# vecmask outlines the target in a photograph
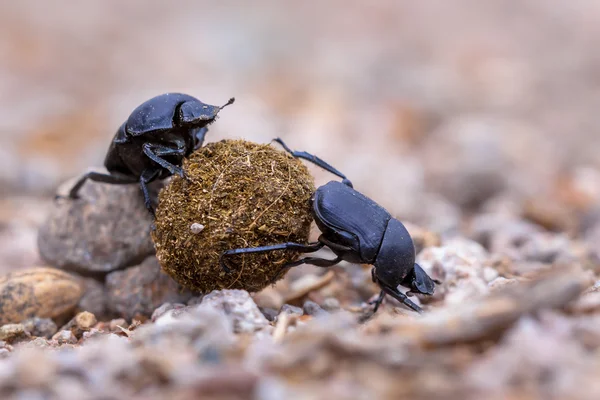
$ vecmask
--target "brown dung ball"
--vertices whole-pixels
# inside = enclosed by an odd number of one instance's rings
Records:
[[[182,286],[203,293],[218,289],[242,289],[252,292],[261,290],[284,276],[286,271],[278,275],[282,265],[298,259],[300,252],[283,250],[266,253],[229,256],[224,259],[232,273],[225,273],[218,262],[222,252],[229,249],[263,246],[289,242],[308,243],[310,227],[312,220],[309,200],[315,189],[313,179],[305,165],[300,161],[268,144],[258,144],[241,140],[225,140],[204,146],[191,155],[182,165],[187,178],[176,176],[160,193],[156,216],[156,228],[152,235],[159,261],[164,271]]]

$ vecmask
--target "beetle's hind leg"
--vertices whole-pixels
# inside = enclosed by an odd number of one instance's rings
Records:
[[[353,187],[352,183],[345,175],[335,168],[323,160],[309,153],[302,151],[294,151],[289,148],[280,138],[275,138],[274,141],[278,142],[284,149],[286,151],[296,158],[301,158],[306,160],[316,165],[341,178],[342,178],[342,182],[350,187]]]
[[[275,276],[274,281],[276,281],[284,270],[301,265],[306,264],[312,265],[320,267],[329,267],[334,266],[338,264],[342,261],[342,258],[338,256],[337,258],[333,259],[327,259],[312,257],[307,257],[293,262],[287,263],[281,267]]]
[[[136,183],[137,179],[132,177],[117,175],[107,174],[91,171],[83,175],[71,188],[69,192],[68,197],[72,199],[77,199],[79,191],[84,184],[89,179],[93,181],[111,184],[129,184]],[[63,196],[57,195],[56,198],[60,198]]]
[[[323,243],[319,242],[310,243],[307,245],[291,242],[288,243],[250,248],[242,248],[227,250],[222,253],[219,260],[220,265],[223,270],[228,273],[231,272],[230,268],[225,265],[224,257],[243,254],[258,253],[262,253],[280,250],[292,250],[307,253],[315,252],[321,249],[324,245]]]

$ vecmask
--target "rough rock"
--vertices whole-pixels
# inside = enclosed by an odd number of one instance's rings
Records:
[[[112,313],[129,320],[137,316],[150,317],[155,309],[164,303],[184,303],[192,297],[192,293],[178,285],[172,278],[162,271],[155,256],[150,256],[139,265],[125,270],[112,272],[106,277],[106,289],[108,296],[108,309]]]
[[[10,343],[20,339],[23,339],[29,336],[23,324],[5,324],[0,327],[0,340]]]
[[[488,283],[497,277],[499,273],[485,264],[489,259],[489,254],[482,246],[475,242],[465,239],[453,239],[444,243],[444,246],[427,248],[417,256],[417,262],[432,278],[442,281],[442,285],[437,285],[434,298],[444,298],[448,304],[458,304],[473,296],[484,294],[488,292]]]
[[[77,306],[78,311],[87,311],[102,319],[106,318],[108,313],[107,300],[107,293],[104,284],[92,278],[83,278],[84,289],[84,293]]]
[[[78,341],[76,337],[72,331],[70,330],[63,330],[58,332],[51,338],[54,340],[60,345],[65,344],[76,344]]]
[[[56,200],[46,220],[39,230],[38,245],[40,254],[46,262],[58,268],[76,272],[86,276],[101,276],[118,269],[137,264],[155,251],[150,235],[152,217],[145,208],[139,185],[114,185],[95,182],[88,180],[79,192],[80,198],[75,200],[63,197]],[[67,190],[72,184],[71,180],[65,184]],[[156,190],[160,183],[155,183],[152,187]]]

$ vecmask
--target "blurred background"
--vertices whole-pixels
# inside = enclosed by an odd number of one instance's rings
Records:
[[[186,92],[209,104],[221,104],[234,95],[237,100],[211,128],[207,141],[238,137],[265,143],[280,135],[292,148],[317,154],[347,174],[359,190],[374,198],[398,217],[446,235],[461,231],[470,214],[498,206],[522,213],[527,203],[531,214],[543,220],[545,211],[587,215],[600,198],[600,136],[597,112],[600,102],[600,54],[596,48],[600,30],[600,3],[592,0],[497,0],[482,2],[447,0],[361,2],[344,0],[288,2],[263,1],[222,1],[88,0],[79,2],[22,0],[0,4],[0,271],[37,265],[36,232],[59,184],[91,167],[101,167],[108,145],[117,128],[138,104],[160,93],[175,91]],[[333,178],[312,167],[319,184]],[[553,218],[548,226],[563,230],[560,218]]]

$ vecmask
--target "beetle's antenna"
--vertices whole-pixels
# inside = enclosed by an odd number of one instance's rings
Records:
[[[233,97],[229,99],[228,102],[219,108],[220,110],[234,103],[235,102],[235,98]]]

